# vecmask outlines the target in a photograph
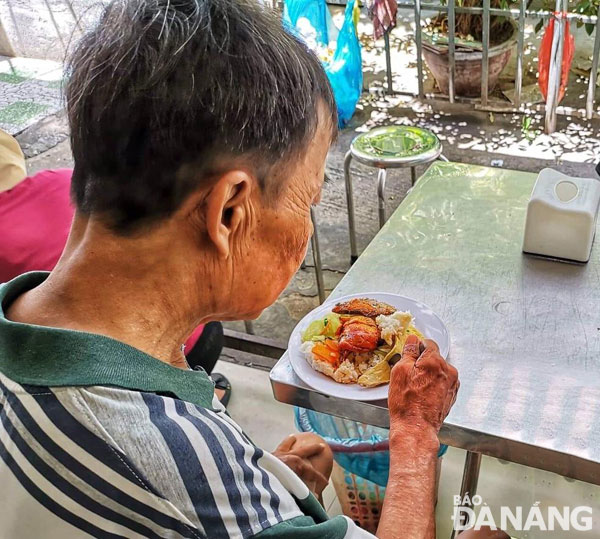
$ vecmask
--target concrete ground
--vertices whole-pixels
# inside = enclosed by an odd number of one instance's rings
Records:
[[[0,129],[12,134],[19,133],[43,119],[60,111],[63,107],[61,96],[61,90],[63,75],[63,66],[60,62],[19,57],[13,58],[0,56]]]
[[[107,0],[7,0],[0,3],[0,20],[11,43],[15,55],[32,58],[47,59],[62,62],[68,52],[81,35],[81,30],[87,28],[97,20]]]

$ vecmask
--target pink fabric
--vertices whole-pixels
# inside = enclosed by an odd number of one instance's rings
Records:
[[[196,344],[203,332],[204,326],[205,325],[201,325],[196,328],[192,334],[187,340],[185,344],[185,350],[186,352],[190,352]]]
[[[0,283],[6,282],[23,273],[38,270],[51,271],[56,264],[66,243],[74,212],[70,199],[70,188],[72,169],[59,169],[57,170],[45,170],[25,179],[12,189],[0,193]],[[200,338],[204,325],[197,327],[187,341],[185,349],[189,352]]]
[[[396,0],[370,0],[368,3],[368,11],[373,23],[374,35],[375,39],[378,39],[386,33],[396,26],[397,12],[397,4]]]
[[[67,169],[41,171],[35,175],[27,178],[8,191],[0,193],[0,270],[0,282],[5,282],[22,273],[35,270],[52,270],[60,257],[68,235],[74,211],[70,201],[70,184],[72,171]]]

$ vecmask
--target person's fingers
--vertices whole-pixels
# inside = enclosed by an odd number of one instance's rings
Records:
[[[278,452],[277,453],[281,452],[286,453],[284,452],[289,452],[294,445],[296,441],[296,436],[293,434],[291,434],[282,441],[278,446],[274,452]]]
[[[436,343],[431,340],[427,340],[425,349],[415,364],[416,368],[422,371],[442,371],[447,374],[452,381],[457,378],[458,374],[455,368],[446,362],[446,361],[439,353],[439,349]]]
[[[307,458],[312,457],[321,453],[325,450],[326,445],[322,442],[315,443],[317,442],[301,446],[297,448],[292,449],[292,454],[296,455],[302,458]]]
[[[328,483],[327,477],[317,470],[307,461],[294,454],[287,454],[280,457],[280,460],[286,464],[290,469],[296,473],[301,480],[311,488],[315,488],[314,485],[322,490]]]
[[[305,483],[312,483],[316,485],[319,489],[323,489],[328,483],[328,479],[321,473],[312,466],[308,465],[305,465],[301,477]]]
[[[443,406],[443,410],[442,421],[446,418],[456,401],[460,384],[459,380],[457,378],[450,386],[447,390],[445,401]]]
[[[452,400],[450,405],[450,409],[455,403],[457,398],[458,392],[460,388],[460,382],[457,378],[454,388],[454,392]]]
[[[454,387],[455,387],[455,391],[458,391],[459,383],[459,378],[458,371],[453,365],[447,364],[447,374],[449,378],[452,382]]]
[[[301,475],[302,470],[304,465],[304,461],[299,457],[295,455],[291,454],[285,454],[278,457],[278,458],[298,475]]]
[[[413,363],[419,358],[420,354],[420,342],[419,338],[415,335],[410,334],[407,338],[404,345],[402,355],[401,362],[408,362]]]
[[[417,372],[426,373],[438,373],[438,372],[447,374],[448,370],[448,366],[444,359],[436,352],[427,348],[415,363],[415,368]]]
[[[439,354],[439,347],[435,341],[430,339],[426,339],[424,340],[425,350],[426,353],[429,350],[433,350],[434,352]]]
[[[448,414],[453,406],[456,400],[458,392],[459,384],[458,379],[448,390],[446,400],[444,407],[444,419]]]
[[[458,381],[458,372],[456,368],[452,365],[446,362],[447,366],[447,371],[448,375],[452,380],[457,381]]]
[[[391,382],[394,388],[398,388],[405,387],[409,382],[411,375],[415,362],[411,359],[406,359],[398,362],[392,367],[391,374]]]

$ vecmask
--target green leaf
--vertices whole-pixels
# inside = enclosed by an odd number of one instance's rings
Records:
[[[540,19],[538,23],[536,25],[534,29],[535,33],[537,33],[543,28],[544,24],[544,20],[542,19]]]
[[[579,13],[586,13],[591,6],[591,2],[589,0],[585,0],[581,2],[576,3],[575,10]]]
[[[522,125],[522,129],[525,130],[529,130],[532,122],[531,117],[527,116],[526,116],[524,117],[523,118]]]
[[[589,24],[585,24],[585,29],[587,33],[587,34],[591,36],[595,28],[595,25],[590,23]]]

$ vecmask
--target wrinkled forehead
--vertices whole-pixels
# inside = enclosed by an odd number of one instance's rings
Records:
[[[273,200],[279,197],[289,188],[295,189],[312,186],[316,183],[320,186],[323,179],[326,160],[330,148],[337,136],[337,124],[332,130],[331,123],[331,118],[324,115],[320,115],[318,123],[313,135],[302,148],[292,154],[287,158],[269,168],[261,182],[263,192],[268,199]]]

